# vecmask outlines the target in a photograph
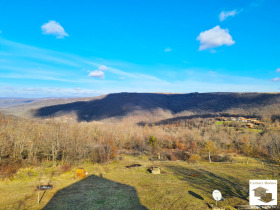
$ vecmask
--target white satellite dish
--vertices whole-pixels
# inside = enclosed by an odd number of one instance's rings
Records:
[[[212,194],[213,197],[216,202],[216,207],[217,205],[217,201],[220,201],[222,199],[222,195],[220,191],[218,190],[214,190]]]
[[[218,190],[214,190],[212,194],[213,198],[217,201],[220,201],[222,199],[222,195],[220,191]]]

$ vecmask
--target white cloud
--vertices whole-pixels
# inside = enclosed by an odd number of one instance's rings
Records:
[[[167,48],[163,51],[166,52],[171,52],[173,50],[171,48]]]
[[[276,72],[280,72],[280,68],[278,68],[277,67]]]
[[[271,79],[272,82],[275,82],[280,81],[280,78],[278,77]]]
[[[231,11],[222,11],[219,16],[219,18],[221,22],[228,18],[228,17],[233,16],[234,16],[239,13],[237,10],[233,10]]]
[[[58,39],[66,37],[64,36],[69,36],[65,31],[63,27],[57,22],[52,20],[47,23],[46,23],[41,26],[41,31],[42,29],[43,34],[48,34],[55,35]]]
[[[222,29],[219,25],[211,29],[201,32],[197,38],[198,41],[200,41],[200,45],[199,50],[205,50],[205,49],[218,47],[224,45],[225,45],[229,46],[234,44],[236,42],[234,41],[233,41],[231,36],[229,33],[228,29]]]
[[[89,75],[87,76],[95,78],[104,79],[105,77],[105,73],[103,72],[109,69],[108,67],[104,65],[100,65],[97,70],[91,71]]]
[[[109,68],[107,66],[103,65],[102,65],[98,67],[98,70],[103,71],[105,71]]]
[[[105,76],[104,72],[99,70],[94,70],[96,71],[93,71],[87,76],[101,79],[103,79],[105,78]]]

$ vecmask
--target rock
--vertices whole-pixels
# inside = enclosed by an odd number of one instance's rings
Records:
[[[147,170],[151,173],[154,174],[160,174],[161,172],[160,173],[160,168],[158,167],[151,167]]]
[[[39,190],[44,190],[51,189],[54,187],[51,185],[41,185],[36,188]]]

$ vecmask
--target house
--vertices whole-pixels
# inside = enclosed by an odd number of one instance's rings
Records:
[[[268,190],[262,187],[257,187],[259,188],[253,189],[253,190],[255,194],[255,197],[265,197],[266,195],[266,191],[268,191]]]
[[[250,123],[248,123],[246,124],[247,128],[253,128],[254,126],[254,124]]]
[[[272,200],[272,193],[266,193],[266,196],[262,196],[259,200],[263,202],[268,203],[274,200],[273,198]]]
[[[230,121],[236,121],[236,118],[232,117],[230,117]]]
[[[238,117],[237,120],[240,121],[241,121],[241,118],[243,117]]]
[[[222,121],[228,121],[228,119],[224,117]]]
[[[257,120],[253,123],[255,123],[255,125],[259,125],[263,123]]]
[[[243,122],[247,122],[247,119],[243,117],[239,117],[238,120],[239,121]]]

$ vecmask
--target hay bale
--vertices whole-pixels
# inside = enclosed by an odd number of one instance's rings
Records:
[[[76,168],[75,175],[75,179],[81,179],[86,177],[87,173],[85,169],[83,168],[78,168],[77,170]]]

